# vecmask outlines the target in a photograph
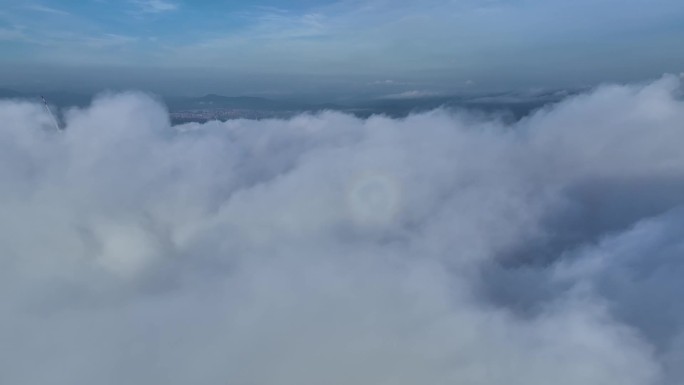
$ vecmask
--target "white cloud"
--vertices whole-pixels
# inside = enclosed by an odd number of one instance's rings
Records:
[[[25,41],[29,39],[23,31],[19,29],[12,29],[0,28],[0,41]]]
[[[0,101],[0,341],[0,373],[5,383],[50,384],[371,384],[604,384],[645,385],[682,382],[678,361],[684,354],[684,312],[679,304],[682,237],[684,174],[683,130],[684,104],[672,96],[679,83],[674,75],[644,87],[610,86],[567,100],[512,125],[439,111],[394,120],[378,116],[365,120],[338,113],[298,116],[289,120],[240,120],[170,127],[164,107],[140,93],[103,96],[86,109],[68,111],[64,132],[54,132],[40,104]]]
[[[25,6],[24,9],[32,11],[46,13],[56,15],[65,16],[69,16],[70,14],[69,12],[62,10],[38,4],[31,4]]]
[[[114,34],[104,34],[99,36],[84,36],[74,39],[73,42],[77,44],[81,44],[92,47],[97,48],[102,48],[106,47],[119,46],[131,44],[139,41],[139,38],[131,36],[127,36]]]
[[[382,98],[389,99],[406,99],[425,98],[439,96],[440,94],[432,91],[420,90],[412,90],[406,91],[400,93],[387,95]]]
[[[361,74],[377,79],[392,78],[419,84],[463,84],[464,79],[471,79],[482,89],[519,88],[541,83],[551,87],[572,87],[608,79],[643,79],[659,73],[683,59],[664,56],[675,44],[674,36],[669,39],[655,38],[659,25],[676,22],[672,18],[684,10],[683,2],[671,0],[657,0],[658,6],[646,6],[643,0],[627,3],[611,0],[597,3],[585,0],[572,2],[535,0],[515,3],[500,1],[360,1],[353,0],[290,8],[255,7],[239,14],[245,19],[238,23],[227,23],[230,27],[204,32],[182,44],[173,44],[167,54],[168,62],[183,67],[214,66],[218,63],[229,72],[259,71],[266,73],[343,75],[349,77]],[[629,33],[647,34],[638,48],[614,38]],[[598,37],[603,45],[614,47],[610,55],[602,51],[594,52],[585,42]],[[616,61],[633,63],[633,71],[621,70]],[[548,63],[544,68],[532,70],[541,61]],[[493,75],[485,80],[484,73]]]
[[[177,3],[173,3],[165,0],[132,0],[132,3],[136,5],[141,12],[146,13],[161,13],[165,12],[174,11],[178,9],[179,7]]]

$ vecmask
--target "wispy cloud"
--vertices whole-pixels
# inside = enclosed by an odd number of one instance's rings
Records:
[[[82,37],[76,42],[95,48],[101,48],[117,46],[121,46],[134,43],[140,40],[139,38],[131,36],[120,35],[116,34],[105,34],[95,37]]]
[[[423,98],[436,97],[441,95],[441,94],[434,92],[423,90],[411,90],[403,92],[400,93],[387,95],[382,98],[385,99],[412,99]]]
[[[25,41],[29,38],[21,30],[17,29],[12,29],[0,28],[0,41]]]
[[[251,21],[252,25],[246,33],[259,38],[274,39],[280,40],[319,37],[326,34],[329,30],[329,25],[330,19],[327,15],[316,12],[309,12],[301,14],[273,7],[255,7],[253,11],[243,12],[241,16]]]
[[[53,8],[38,4],[32,4],[24,7],[24,9],[37,12],[47,13],[51,14],[56,15],[66,16],[71,15],[69,12],[62,10]]]
[[[452,87],[479,89],[503,89],[535,86],[566,87],[608,80],[642,79],[667,71],[677,71],[684,54],[676,49],[684,31],[678,22],[684,12],[682,0],[654,0],[659,6],[644,7],[647,0],[624,2],[617,0],[594,1],[536,0],[513,2],[502,0],[427,0],[420,2],[405,0],[314,0],[287,2],[270,1],[259,5],[248,2],[218,2],[212,7],[198,6],[197,2],[178,0],[88,0],[97,7],[50,0],[0,1],[1,39],[22,40],[22,33],[33,39],[26,44],[41,44],[59,32],[67,30],[83,36],[100,37],[107,33],[136,36],[150,44],[130,56],[133,66],[141,60],[134,55],[148,55],[156,62],[147,64],[186,69],[200,67],[221,68],[224,72],[257,71],[287,75],[311,73],[353,77],[356,85],[376,87],[377,94],[395,94],[405,91]],[[50,62],[54,55],[65,56],[62,46],[44,50],[26,49],[22,60]],[[609,54],[598,46],[611,46]],[[176,28],[181,17],[184,29]],[[18,31],[12,30],[14,25],[25,27]],[[629,69],[618,64],[629,61]]]
[[[165,0],[132,0],[132,3],[138,7],[139,11],[146,13],[161,13],[178,10],[179,6],[177,3],[173,3]]]

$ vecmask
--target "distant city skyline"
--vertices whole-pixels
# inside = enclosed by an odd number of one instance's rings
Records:
[[[0,86],[24,90],[57,89],[86,92],[107,88],[140,88],[166,94],[202,95],[207,93],[276,95],[303,94],[425,95],[478,90],[572,87],[588,86],[607,81],[638,81],[684,71],[684,2],[673,0],[427,0],[423,1],[355,0],[317,0],[244,2],[148,0],[109,1],[105,0],[19,2],[0,0]]]

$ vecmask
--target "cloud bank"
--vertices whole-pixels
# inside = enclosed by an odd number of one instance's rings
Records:
[[[332,112],[280,120],[212,122],[171,127],[164,107],[148,96],[132,93],[100,96],[90,107],[66,112],[66,131],[56,133],[40,105],[14,101],[0,101],[0,369],[0,384],[353,384],[615,384],[626,385],[671,384],[684,381],[684,308],[681,304],[684,232],[684,105],[679,98],[679,78],[672,76],[643,86],[605,86],[547,108],[515,124],[441,110],[396,120],[379,116],[365,120]]]

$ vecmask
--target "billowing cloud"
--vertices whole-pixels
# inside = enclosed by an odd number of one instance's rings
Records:
[[[607,86],[563,101],[514,124],[440,110],[396,120],[379,116],[363,119],[331,112],[282,120],[240,120],[171,126],[165,108],[149,96],[133,93],[101,96],[89,107],[66,112],[66,131],[56,133],[40,105],[9,100],[0,104],[0,382],[22,384],[408,384],[670,384],[684,381],[684,309],[678,302],[682,291],[684,199],[684,104],[678,99],[679,79],[672,75],[647,86]]]

